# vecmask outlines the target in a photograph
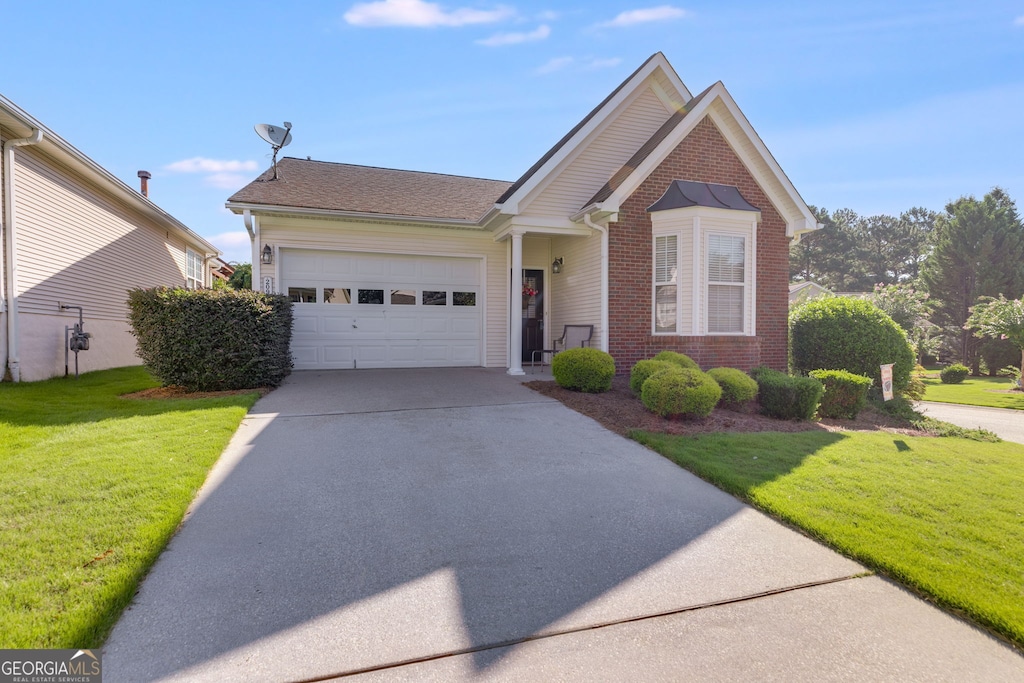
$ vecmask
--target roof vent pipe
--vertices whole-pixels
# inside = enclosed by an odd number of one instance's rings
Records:
[[[141,186],[140,191],[143,196],[148,198],[148,180],[152,178],[152,174],[145,170],[139,170],[137,174],[140,179]]]

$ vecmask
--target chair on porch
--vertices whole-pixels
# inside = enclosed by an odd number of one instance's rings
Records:
[[[532,352],[531,361],[531,368],[535,368],[539,356],[542,367],[544,363],[544,354],[551,354],[553,356],[560,351],[570,348],[583,347],[589,347],[593,332],[594,325],[565,325],[563,329],[563,335],[559,338],[554,340],[553,349],[537,349]]]

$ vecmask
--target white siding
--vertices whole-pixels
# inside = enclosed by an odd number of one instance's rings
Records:
[[[669,117],[671,113],[650,87],[643,87],[633,101],[591,141],[582,145],[582,150],[537,194],[528,198],[520,208],[524,215],[565,217],[575,213],[614,175]]]
[[[184,243],[161,229],[148,225],[142,217],[107,199],[82,179],[52,165],[30,148],[16,150],[16,174],[15,207],[17,216],[19,311],[26,313],[58,314],[58,301],[84,306],[86,318],[125,320],[127,292],[131,287],[184,286]]]
[[[551,276],[551,312],[549,329],[553,338],[560,337],[566,324],[594,324],[594,332],[591,342],[592,347],[599,348],[601,336],[601,236],[595,233],[592,237],[557,237],[552,239],[551,247],[553,258],[562,257],[564,261],[562,272]]]
[[[489,232],[432,228],[268,216],[260,216],[261,241],[280,248],[321,249],[362,252],[443,256],[481,256],[485,258],[485,367],[507,367],[508,302],[507,295],[509,274],[506,243],[496,243]],[[276,286],[280,286],[281,278],[276,270],[279,260],[269,269],[263,266],[262,275],[274,274]]]

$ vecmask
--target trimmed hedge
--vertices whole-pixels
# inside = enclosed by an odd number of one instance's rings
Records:
[[[650,360],[642,360],[636,363],[631,370],[630,377],[630,388],[634,395],[641,396],[643,383],[653,374],[661,370],[679,367],[676,364],[660,360],[648,359]]]
[[[672,363],[684,369],[701,370],[698,364],[685,354],[667,350],[664,350],[655,355],[652,360]]]
[[[189,290],[162,288],[129,291],[128,307],[132,333],[137,339],[137,353],[152,373],[165,385],[179,385],[190,391],[234,390],[279,385],[293,368],[289,347],[292,329],[291,301],[286,297],[244,290]]]
[[[757,382],[747,374],[736,368],[721,367],[712,369],[707,372],[720,386],[723,392],[719,403],[725,404],[738,405],[752,400],[757,396],[758,390]]]
[[[872,378],[881,386],[880,369],[881,364],[893,364],[893,389],[900,394],[907,388],[915,361],[915,354],[903,330],[885,313],[870,301],[846,297],[830,297],[812,300],[795,308],[790,315],[791,358],[794,371],[803,374],[819,369],[842,370]]]
[[[722,391],[718,384],[708,375],[698,370],[676,367],[656,371],[642,385],[641,400],[647,409],[663,417],[688,416],[704,417],[710,414],[719,401]]]
[[[551,366],[554,379],[561,386],[567,389],[589,393],[601,393],[610,390],[615,371],[615,365],[612,356],[598,349],[586,347],[569,348],[554,355]]]
[[[813,419],[825,388],[820,381],[812,377],[791,376],[781,372],[766,368],[759,368],[752,372],[758,385],[760,404],[764,413],[775,418],[789,420],[808,420]]]
[[[857,415],[866,404],[868,391],[872,383],[872,379],[862,375],[858,375],[841,370],[815,370],[808,374],[824,384],[824,393],[817,411],[818,415],[822,417],[855,419]]]
[[[940,379],[942,383],[951,384],[955,384],[962,383],[970,373],[970,369],[966,366],[960,363],[956,363],[940,369]]]

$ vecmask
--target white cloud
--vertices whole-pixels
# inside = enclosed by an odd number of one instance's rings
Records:
[[[259,169],[258,163],[254,161],[220,160],[197,157],[174,162],[166,166],[166,170],[183,173],[223,173],[249,171],[255,171]]]
[[[246,230],[239,230],[222,233],[207,238],[217,246],[222,248],[243,246],[248,247],[250,244],[250,239]]]
[[[574,61],[574,57],[560,57],[552,59],[537,69],[537,74],[548,74],[562,69],[571,65]]]
[[[342,16],[349,25],[365,27],[394,26],[417,27],[425,28],[441,26],[455,27],[474,24],[494,23],[514,16],[515,12],[511,8],[499,6],[491,10],[482,10],[470,8],[460,8],[448,11],[442,9],[440,5],[422,0],[380,0],[373,2],[355,4]]]
[[[688,16],[689,12],[683,9],[669,5],[662,5],[656,7],[624,11],[611,20],[597,25],[601,27],[623,27],[652,22],[678,19]]]
[[[587,64],[587,68],[592,69],[612,68],[617,66],[622,63],[622,58],[607,58],[603,59],[599,58],[594,58]]]
[[[1013,23],[1015,26],[1024,27],[1024,15],[1023,15],[1016,17]]]
[[[537,16],[537,20],[546,22],[549,21],[555,21],[559,19],[561,15],[559,12],[550,10],[540,12]]]
[[[475,41],[478,44],[489,47],[493,47],[518,44],[543,40],[550,36],[551,31],[548,25],[542,23],[536,30],[529,32],[498,33],[488,38]]]
[[[221,173],[214,173],[206,176],[204,180],[207,185],[222,189],[231,190],[235,190],[239,189],[250,182],[253,178],[245,175],[234,173],[223,172]]]

